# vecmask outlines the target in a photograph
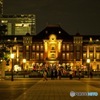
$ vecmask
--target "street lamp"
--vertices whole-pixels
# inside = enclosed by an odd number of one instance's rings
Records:
[[[23,67],[24,77],[25,79],[25,71],[24,73],[25,69],[24,71],[26,60],[27,59],[23,59]]]
[[[90,59],[88,57],[87,62],[88,65],[87,66],[88,74],[88,78],[90,74]]]
[[[12,63],[11,74],[11,81],[15,80],[13,78],[13,73],[14,63],[13,65],[14,54],[11,54]]]

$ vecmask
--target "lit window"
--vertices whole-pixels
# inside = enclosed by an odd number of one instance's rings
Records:
[[[14,45],[13,50],[16,50],[16,46],[15,47]]]
[[[51,58],[55,58],[55,54],[51,54]]]
[[[26,50],[29,50],[29,46],[26,46]]]
[[[100,59],[100,53],[96,53],[96,59]]]
[[[86,59],[86,53],[83,53],[83,59]]]
[[[67,47],[67,51],[69,51],[69,45],[67,45],[66,49]]]
[[[39,53],[36,53],[36,59],[39,59]]]
[[[90,58],[93,59],[93,53],[90,53]]]
[[[63,44],[63,49],[65,52],[65,44]]]
[[[35,53],[32,53],[32,57],[34,60],[35,56]]]
[[[35,50],[35,45],[33,45],[33,50]]]
[[[43,45],[41,45],[41,50],[43,50]]]
[[[63,53],[62,58],[65,59],[65,53]]]
[[[39,45],[38,46],[37,44],[36,49],[39,50]]]
[[[43,59],[43,53],[41,53],[40,58]]]
[[[69,53],[66,53],[66,59],[69,60]]]

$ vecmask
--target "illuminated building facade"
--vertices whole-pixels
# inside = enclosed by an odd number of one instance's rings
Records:
[[[0,24],[5,25],[7,25],[7,33],[5,34],[10,35],[25,35],[25,33],[31,33],[33,35],[37,34],[36,33],[36,21],[35,23],[36,19],[35,21],[35,15],[33,14],[25,14],[27,15],[23,14],[21,15],[1,15],[0,18]]]
[[[12,51],[15,55],[15,64],[19,64],[21,66],[23,58],[24,59],[26,59],[26,70],[27,70],[35,64],[42,65],[51,66],[55,65],[60,66],[71,66],[71,69],[76,70],[80,68],[83,70],[87,70],[87,59],[90,59],[89,66],[91,68],[94,70],[100,70],[100,36],[98,35],[99,36],[94,35],[94,36],[83,35],[83,36],[78,33],[75,35],[70,35],[66,32],[58,25],[49,25],[42,31],[39,34],[35,35],[31,35],[28,33],[25,35],[15,35],[17,36],[11,35],[12,36],[7,35],[3,38],[5,38],[5,41],[9,39],[10,40],[16,40],[17,43],[13,46],[13,51]]]

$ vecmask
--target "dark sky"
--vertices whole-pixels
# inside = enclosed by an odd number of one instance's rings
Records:
[[[45,28],[47,24],[60,24],[63,29],[70,34],[76,34],[78,31],[81,34],[92,34],[90,35],[100,34],[100,0],[4,0],[4,14],[35,14],[36,16],[36,21],[37,33],[44,29]]]

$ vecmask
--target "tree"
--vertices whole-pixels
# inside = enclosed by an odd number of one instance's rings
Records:
[[[6,34],[7,30],[7,25],[3,24],[5,25],[0,24],[0,34],[1,36]]]

